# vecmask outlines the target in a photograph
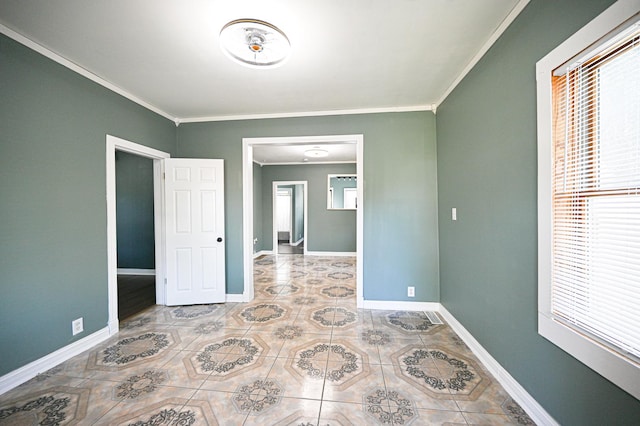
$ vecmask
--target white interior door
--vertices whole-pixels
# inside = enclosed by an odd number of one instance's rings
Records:
[[[166,263],[166,305],[186,305],[224,302],[226,293],[225,280],[224,189],[224,173],[223,160],[203,159],[165,159]]]
[[[343,191],[343,205],[345,209],[356,209],[357,207],[357,188],[344,188]]]

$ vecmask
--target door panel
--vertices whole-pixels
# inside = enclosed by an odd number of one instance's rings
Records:
[[[165,164],[165,190],[167,274],[167,305],[186,305],[224,302],[226,293],[225,280],[224,200],[224,177],[223,160],[199,159],[166,159]]]

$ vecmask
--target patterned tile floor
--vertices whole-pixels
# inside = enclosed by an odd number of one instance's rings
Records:
[[[447,325],[432,324],[424,313],[363,310],[355,309],[355,259],[285,255],[262,257],[255,261],[255,299],[252,303],[150,308],[121,324],[121,331],[104,343],[52,369],[0,397],[0,425],[57,424],[106,425],[437,425],[534,424]]]

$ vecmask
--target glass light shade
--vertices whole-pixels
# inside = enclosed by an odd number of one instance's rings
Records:
[[[329,151],[314,147],[315,148],[307,150],[303,153],[306,157],[315,158],[319,158],[326,157],[329,155]]]
[[[252,19],[239,19],[227,23],[220,32],[220,45],[223,51],[230,59],[243,65],[254,68],[273,68],[279,66],[288,58],[290,51],[290,42],[284,33],[273,25],[263,21]]]

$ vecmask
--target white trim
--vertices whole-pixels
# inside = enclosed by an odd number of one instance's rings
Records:
[[[286,113],[250,114],[244,115],[231,115],[199,117],[180,119],[179,123],[213,122],[218,121],[226,121],[249,120],[281,118],[308,117],[342,115],[372,114],[379,113],[402,112],[433,111],[434,104],[426,105],[401,106],[393,107],[368,108],[354,109],[292,112]]]
[[[299,240],[295,242],[290,244],[292,246],[297,246],[301,244],[304,240],[304,238],[300,238]]]
[[[22,384],[36,376],[81,353],[92,348],[110,337],[109,328],[104,326],[104,328],[57,350],[24,366],[10,372],[0,378],[0,395]]]
[[[353,135],[339,135],[317,136],[244,138],[243,137],[242,159],[243,181],[243,257],[244,289],[243,294],[246,301],[252,300],[254,295],[253,268],[253,145],[277,145],[338,143],[356,143],[356,174],[359,182],[364,182],[364,135],[360,134]],[[364,191],[364,185],[358,184],[358,196],[359,204],[356,213],[356,240],[357,274],[356,281],[357,307],[362,309],[363,297],[363,253],[364,249],[363,240],[363,224],[365,200],[363,195]],[[324,252],[317,255],[329,255]],[[305,244],[305,251],[309,245]],[[353,252],[347,255],[353,256]],[[306,251],[307,255],[312,254]]]
[[[65,58],[47,48],[32,40],[1,24],[0,25],[0,33],[1,33],[31,49],[76,73],[122,96],[141,106],[162,116],[178,124],[179,120],[164,111],[100,77],[92,72]]]
[[[226,294],[225,301],[225,303],[245,303],[251,301],[251,299],[247,300],[246,296],[243,294]]]
[[[311,162],[307,161],[307,162],[303,161],[297,162],[262,162],[254,160],[254,164],[255,163],[262,167],[267,166],[290,165],[320,165],[343,164],[356,164],[356,161],[315,161]]]
[[[440,106],[449,95],[466,76],[475,66],[486,53],[500,37],[528,4],[530,0],[520,0],[483,45],[480,49],[463,70],[447,89],[432,109],[435,113],[436,109]]]
[[[551,170],[553,162],[552,107],[552,90],[551,79],[553,71],[584,50],[589,48],[640,12],[640,0],[619,0],[536,63],[537,97],[538,199],[538,333],[545,338],[587,366],[635,397],[640,399],[640,368],[632,361],[621,356],[595,341],[554,320],[551,310],[551,279],[553,222],[552,221],[552,193]]]
[[[253,259],[255,259],[263,255],[272,255],[275,253],[271,250],[262,250],[253,254]]]
[[[117,274],[120,275],[139,275],[150,276],[155,275],[156,272],[155,269],[146,269],[126,268],[118,268],[117,270]]]
[[[441,305],[437,302],[424,302],[402,301],[388,301],[368,300],[364,300],[362,308],[365,309],[379,310],[410,311],[432,311],[439,312]]]
[[[117,236],[116,213],[116,178],[115,155],[116,150],[128,152],[154,160],[154,213],[154,229],[156,273],[156,304],[165,304],[164,267],[164,234],[163,207],[164,203],[162,186],[163,186],[162,176],[163,168],[162,159],[169,158],[170,154],[106,134],[106,197],[107,219],[107,261],[108,295],[108,326],[110,334],[114,334],[119,330],[117,287]]]
[[[320,251],[307,251],[304,255],[313,256],[338,257],[355,257],[357,256],[357,252],[340,252]]]
[[[446,322],[453,330],[465,343],[479,360],[498,381],[509,394],[527,413],[536,424],[553,426],[559,425],[546,411],[491,355],[444,306],[441,306],[439,312]]]

